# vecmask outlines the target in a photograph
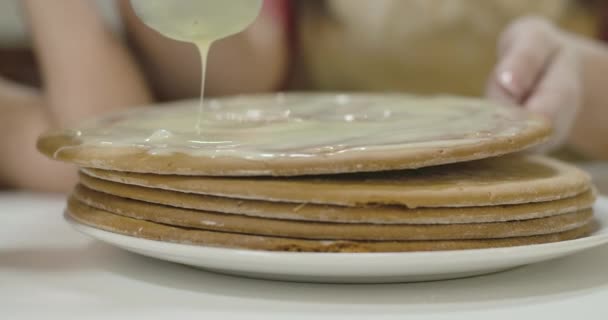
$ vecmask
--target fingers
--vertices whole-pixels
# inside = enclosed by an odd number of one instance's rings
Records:
[[[525,108],[534,113],[545,116],[553,125],[555,131],[554,136],[549,146],[552,147],[558,145],[564,141],[568,135],[580,108],[582,100],[581,74],[580,63],[577,53],[573,50],[564,49],[559,52],[552,61],[534,89],[533,93],[524,103]]]
[[[542,19],[534,18],[523,18],[511,25],[503,35],[499,44],[499,62],[488,84],[487,93],[488,97],[499,101],[522,106],[532,112],[546,117],[552,124],[554,128],[554,134],[550,142],[540,149],[545,151],[559,145],[566,139],[577,116],[582,101],[582,90],[581,86],[582,76],[578,52],[569,46],[567,40],[557,28]]]
[[[514,104],[521,104],[531,92],[546,68],[559,49],[560,45],[555,28],[549,23],[537,18],[524,18],[510,25],[501,38],[499,45],[499,62],[488,84],[487,95],[493,99]]]

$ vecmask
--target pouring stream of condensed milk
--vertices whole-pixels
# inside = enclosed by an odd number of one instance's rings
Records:
[[[210,47],[214,41],[233,35],[242,31],[252,24],[259,14],[263,4],[263,0],[130,0],[137,16],[148,26],[165,36],[176,40],[193,43],[200,51],[202,68],[201,101],[195,130],[200,133],[204,111],[203,104],[207,58]]]

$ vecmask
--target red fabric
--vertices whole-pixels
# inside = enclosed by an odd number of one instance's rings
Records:
[[[263,9],[265,13],[277,18],[286,29],[290,35],[294,25],[293,22],[293,14],[290,0],[265,0]]]

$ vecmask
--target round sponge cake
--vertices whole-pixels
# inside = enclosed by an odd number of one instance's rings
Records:
[[[206,101],[205,107],[199,108],[199,101],[187,101],[167,105],[144,108],[113,115],[74,129],[46,134],[38,140],[38,149],[48,156],[89,168],[143,173],[218,176],[288,176],[380,171],[416,168],[481,159],[519,151],[544,141],[551,132],[548,122],[519,108],[497,105],[486,100],[445,96],[423,97],[398,94],[282,94],[235,97]]]

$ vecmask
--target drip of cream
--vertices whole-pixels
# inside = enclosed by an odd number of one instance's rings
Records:
[[[239,33],[248,27],[257,17],[263,4],[261,0],[181,0],[177,1],[163,0],[131,0],[132,5],[138,17],[147,25],[165,36],[179,41],[190,42],[198,48],[201,58],[202,71],[201,80],[201,100],[195,127],[196,132],[200,135],[202,131],[203,118],[205,113],[204,94],[208,52],[213,43],[218,40]]]
[[[212,43],[204,41],[200,41],[196,43],[196,45],[199,51],[201,59],[201,83],[200,100],[198,112],[197,121],[195,128],[198,135],[201,135],[202,130],[202,126],[205,110],[204,98],[206,81],[206,74],[208,57],[208,53]]]

